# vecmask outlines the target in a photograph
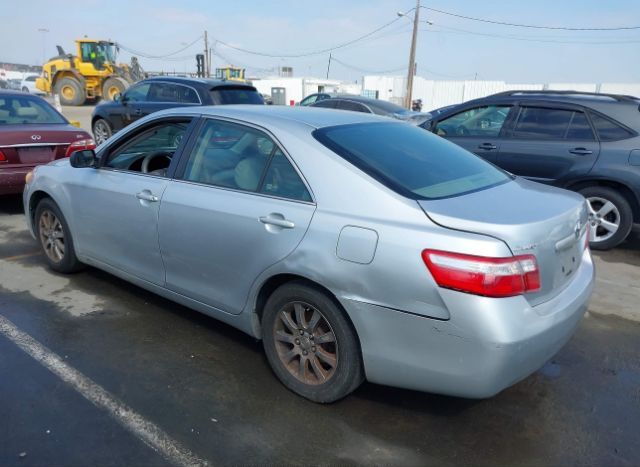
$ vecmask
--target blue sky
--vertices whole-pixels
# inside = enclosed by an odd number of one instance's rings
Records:
[[[75,37],[109,38],[150,55],[161,55],[175,51],[199,37],[206,28],[213,43],[216,38],[239,47],[274,54],[293,54],[322,49],[353,39],[397,18],[396,12],[410,10],[415,4],[415,0],[301,0],[243,1],[89,0],[76,1],[60,0],[0,0],[3,22],[0,32],[0,61],[39,64],[42,60],[44,41],[46,57],[55,56],[55,45],[59,44],[70,51]],[[596,32],[543,31],[478,23],[423,10],[420,17],[435,24],[421,23],[417,53],[418,75],[434,79],[493,79],[519,83],[534,82],[640,82],[640,31]],[[640,24],[640,3],[636,0],[539,0],[532,2],[497,0],[424,0],[424,5],[461,14],[509,22],[571,27],[611,27]],[[366,40],[334,52],[335,57],[353,69],[333,61],[329,77],[359,81],[365,71],[398,70],[395,74],[405,74],[408,60],[411,25],[411,18],[402,18]],[[329,54],[300,58],[272,58],[249,55],[218,44],[215,49],[221,56],[214,57],[214,68],[229,61],[247,67],[255,74],[268,74],[279,65],[293,66],[295,75],[325,76]],[[180,60],[141,60],[146,70],[192,71],[195,66],[194,54],[202,47],[200,42],[175,56]],[[37,32],[37,28],[48,28],[48,33]],[[129,54],[122,52],[121,57],[128,62]],[[585,42],[610,42],[606,44],[589,44]]]

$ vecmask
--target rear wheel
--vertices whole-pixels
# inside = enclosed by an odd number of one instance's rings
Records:
[[[602,186],[592,186],[580,190],[581,194],[587,199],[589,207],[590,239],[590,247],[597,250],[607,250],[613,248],[625,240],[631,230],[633,222],[633,213],[630,204],[622,194],[614,189]]]
[[[29,89],[26,87],[22,87],[22,92],[29,93]]]
[[[83,89],[80,83],[76,80],[72,78],[67,77],[61,79],[56,83],[54,91],[60,96],[60,101],[62,105],[75,106],[79,106],[84,104],[86,97]]]
[[[35,220],[36,234],[48,265],[54,270],[63,273],[69,273],[77,271],[81,269],[82,265],[75,255],[73,240],[67,222],[55,202],[49,198],[45,198],[38,204],[35,214]]]
[[[99,145],[106,141],[112,134],[112,130],[110,124],[104,119],[100,118],[95,121],[93,125],[93,131],[94,139],[97,145]]]
[[[266,304],[263,315],[263,344],[266,355],[273,370],[284,385],[294,392],[315,402],[326,403],[335,401],[346,396],[358,387],[364,379],[363,369],[356,335],[342,311],[327,294],[316,288],[300,282],[293,282],[281,286],[271,295]]]
[[[121,94],[127,89],[127,84],[125,80],[115,77],[111,77],[106,79],[103,85],[102,92],[103,99],[110,101],[113,101],[117,94]]]

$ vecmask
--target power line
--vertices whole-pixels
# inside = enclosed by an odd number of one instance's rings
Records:
[[[175,55],[189,48],[195,44],[203,38],[203,36],[200,36],[187,45],[180,49],[174,52],[164,55],[152,55],[144,52],[138,51],[125,45],[121,43],[115,43],[118,47],[128,52],[141,57],[149,59],[166,59]]]
[[[435,30],[431,28],[423,28],[421,31],[433,33],[458,34],[466,34],[486,37],[508,39],[521,41],[547,43],[570,44],[588,44],[592,45],[623,44],[627,44],[640,43],[640,40],[617,40],[601,41],[579,40],[546,39],[542,38],[524,37],[519,36],[485,33],[446,26],[435,24],[436,27],[444,29],[445,30]]]
[[[253,55],[275,58],[298,58],[323,54],[339,49],[343,48],[363,40],[375,34],[400,20],[402,18],[398,17],[367,33],[356,38],[340,44],[330,47],[318,50],[303,53],[289,54],[277,54],[246,49],[232,45],[223,41],[216,39],[217,42],[229,48],[242,52]],[[414,8],[408,11],[416,10]]]
[[[529,28],[536,29],[555,30],[578,31],[611,31],[632,30],[636,30],[640,29],[640,26],[626,26],[607,28],[589,28],[583,27],[579,28],[552,26],[548,26],[524,24],[512,23],[493,20],[467,16],[433,8],[424,6],[421,6],[421,8],[438,13],[450,16],[473,21],[513,27]]]
[[[345,63],[335,57],[332,57],[332,61],[334,61],[346,68],[365,73],[380,74],[392,73],[395,72],[404,71],[407,67],[402,67],[386,70],[371,70],[362,68]]]

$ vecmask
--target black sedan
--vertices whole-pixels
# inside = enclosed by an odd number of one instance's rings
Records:
[[[116,132],[142,117],[157,111],[175,107],[213,105],[242,104],[251,104],[264,105],[264,100],[260,93],[251,85],[240,82],[199,78],[163,77],[154,77],[139,82],[128,89],[121,95],[117,95],[113,101],[104,101],[97,105],[92,115],[92,129],[96,143],[101,144]]]

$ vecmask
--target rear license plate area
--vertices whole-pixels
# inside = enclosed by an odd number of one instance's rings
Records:
[[[55,146],[44,146],[40,147],[32,147],[20,148],[18,151],[19,158],[21,163],[26,164],[33,164],[49,162],[54,159],[55,150]]]

